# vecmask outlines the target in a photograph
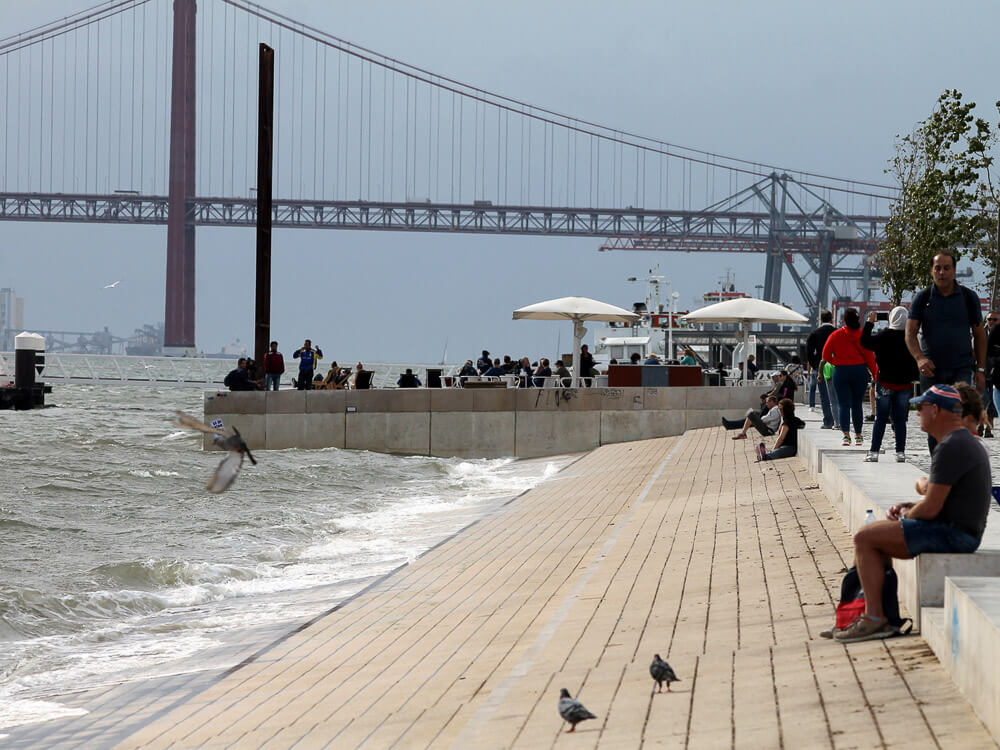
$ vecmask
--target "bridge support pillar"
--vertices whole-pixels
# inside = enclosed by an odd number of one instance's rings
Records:
[[[169,172],[164,350],[169,355],[193,354],[195,349],[195,230],[192,201],[195,196],[196,76],[196,0],[174,0]]]

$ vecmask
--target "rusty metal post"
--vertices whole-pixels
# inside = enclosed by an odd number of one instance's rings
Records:
[[[168,202],[166,292],[164,341],[166,353],[178,354],[192,351],[195,346],[195,230],[192,203],[195,196],[196,78],[196,0],[174,0],[174,10]]]
[[[262,42],[259,46],[258,140],[256,231],[256,288],[254,346],[254,356],[259,366],[263,363],[263,358],[269,347],[270,333],[272,193],[273,124],[274,106],[274,50]]]

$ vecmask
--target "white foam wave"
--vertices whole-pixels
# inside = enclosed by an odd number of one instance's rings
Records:
[[[33,700],[14,699],[0,701],[0,728],[9,728],[26,724],[84,715],[90,712],[80,708],[70,708],[56,702]],[[4,739],[10,735],[0,734],[0,739]]]

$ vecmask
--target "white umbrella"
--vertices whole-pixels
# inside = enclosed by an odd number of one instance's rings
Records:
[[[581,342],[587,331],[583,322],[588,320],[605,321],[635,322],[640,318],[636,314],[615,306],[584,297],[567,297],[541,302],[517,309],[513,313],[513,319],[558,320],[570,320],[574,322],[573,375],[573,386],[578,385],[580,374],[580,352]]]
[[[748,351],[750,326],[754,323],[807,323],[808,319],[795,311],[778,304],[750,297],[743,297],[713,304],[687,314],[682,318],[689,322],[698,322],[739,323],[744,333],[744,354]],[[744,363],[743,372],[743,384],[746,384],[747,368]]]

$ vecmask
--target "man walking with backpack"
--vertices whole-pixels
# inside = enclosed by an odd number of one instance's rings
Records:
[[[931,269],[933,284],[915,295],[912,301],[906,326],[905,337],[907,347],[918,366],[922,392],[934,384],[973,383],[981,393],[985,385],[986,340],[980,300],[975,292],[957,283],[955,257],[950,251],[943,251],[934,256]],[[923,347],[918,338],[918,332],[923,335]]]

